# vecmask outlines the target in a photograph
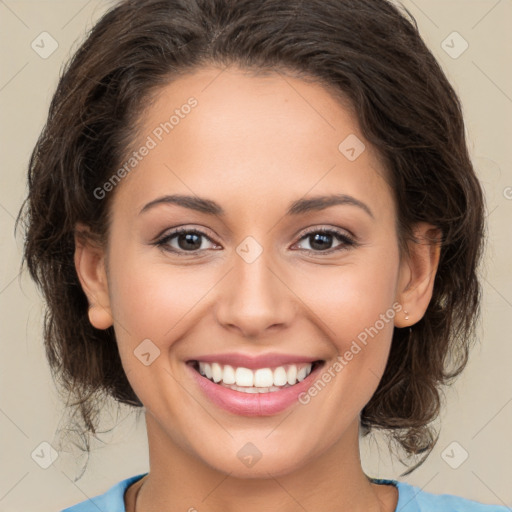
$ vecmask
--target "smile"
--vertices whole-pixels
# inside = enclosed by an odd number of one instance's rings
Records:
[[[299,396],[312,385],[325,363],[324,359],[306,362],[282,364],[277,366],[247,368],[243,366],[238,366],[212,361],[189,360],[186,365],[192,377],[202,394],[207,398],[209,402],[233,414],[245,416],[268,416],[277,414],[285,410],[294,404],[300,405]]]
[[[292,364],[284,365],[273,368],[265,368],[251,369],[243,367],[234,367],[230,365],[225,365],[215,362],[211,363],[199,361],[192,361],[194,368],[203,376],[212,382],[237,391],[247,393],[265,393],[278,391],[285,388],[293,386],[298,383],[303,381],[321,361],[315,361],[311,363],[301,364]]]

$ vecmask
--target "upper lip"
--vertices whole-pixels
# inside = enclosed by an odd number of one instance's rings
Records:
[[[272,353],[257,355],[251,355],[239,353],[224,353],[220,354],[210,354],[199,356],[188,361],[189,362],[194,361],[207,362],[211,363],[216,362],[223,365],[230,365],[234,367],[243,367],[253,369],[281,366],[287,364],[310,363],[322,360],[319,358],[288,354]]]

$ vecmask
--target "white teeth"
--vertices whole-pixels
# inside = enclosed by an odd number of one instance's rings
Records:
[[[236,379],[235,378],[235,372],[232,366],[228,365],[225,365],[223,371],[222,379],[221,380],[226,384],[235,384]],[[210,365],[208,363],[204,363],[205,367]],[[200,364],[199,362],[200,366],[201,368],[201,362]]]
[[[238,386],[252,387],[254,383],[254,374],[252,370],[241,367],[237,367],[235,373],[235,378],[237,387]],[[226,381],[223,382],[227,383]]]
[[[217,383],[221,381],[222,380],[223,372],[222,367],[217,363],[212,363],[211,367],[212,371],[212,377],[214,382]]]
[[[312,363],[301,365],[292,364],[275,368],[262,368],[254,370],[243,367],[234,368],[229,365],[221,365],[215,362],[211,363],[199,362],[199,372],[214,382],[235,389],[240,388],[249,393],[253,393],[274,391],[283,387],[288,387],[302,381],[311,373],[312,367]]]
[[[251,394],[258,393],[265,393],[278,391],[284,388],[275,386],[258,388],[256,387],[242,387],[234,385],[227,385],[221,382],[220,385],[234,390],[243,392]],[[285,387],[290,387],[287,383]]]
[[[297,372],[297,368],[296,365],[290,365],[287,371],[287,380],[288,384],[292,385],[296,383]]]
[[[297,373],[297,379],[299,382],[303,380],[304,380],[305,376],[306,378],[307,373],[307,369],[305,368],[301,368]]]
[[[273,371],[269,368],[262,368],[264,369],[259,369],[254,372],[254,386],[263,388],[272,386],[274,384]]]
[[[273,377],[273,381],[274,385],[279,386],[283,386],[288,383],[287,382],[287,373],[284,367],[279,367],[274,370]]]

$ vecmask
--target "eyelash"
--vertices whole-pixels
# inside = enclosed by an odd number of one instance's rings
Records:
[[[334,235],[342,243],[338,246],[324,251],[308,249],[301,249],[307,253],[317,255],[320,254],[331,254],[338,251],[350,249],[359,245],[355,240],[355,239],[344,233],[337,230],[324,228],[315,228],[303,234],[297,243],[311,235],[319,233],[323,234]],[[179,235],[185,233],[198,235],[207,238],[210,242],[214,243],[207,234],[197,229],[185,228],[178,228],[155,241],[153,244],[165,251],[174,253],[179,256],[196,254],[205,249],[200,249],[192,251],[177,250],[168,246],[168,242]]]

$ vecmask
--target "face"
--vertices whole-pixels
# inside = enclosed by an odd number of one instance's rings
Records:
[[[148,435],[164,446],[176,446],[209,466],[241,477],[291,472],[335,447],[355,447],[361,410],[373,395],[385,368],[395,325],[404,326],[404,309],[414,310],[407,291],[416,275],[410,261],[400,259],[393,194],[385,178],[387,173],[359,130],[356,119],[320,85],[277,74],[257,78],[237,69],[205,68],[168,85],[146,112],[137,148],[148,147],[138,153],[136,166],[115,186],[108,247],[99,261],[97,274],[89,270],[87,247],[77,261],[90,302],[102,305],[94,320],[99,328],[113,322],[123,367],[148,416]],[[221,386],[200,375],[190,362],[220,359],[228,353],[240,356],[231,366],[244,366],[246,357],[268,355],[286,356],[281,360],[256,362],[253,369],[284,367],[286,378],[295,371],[289,364],[302,358],[298,371],[309,361],[323,361],[300,383],[301,393],[292,400],[271,397],[294,389],[247,394]],[[260,451],[262,459],[252,467],[240,463],[240,449]],[[339,202],[311,201],[322,196],[337,197]],[[192,196],[180,203],[169,196]],[[175,112],[172,124],[164,125]]]

